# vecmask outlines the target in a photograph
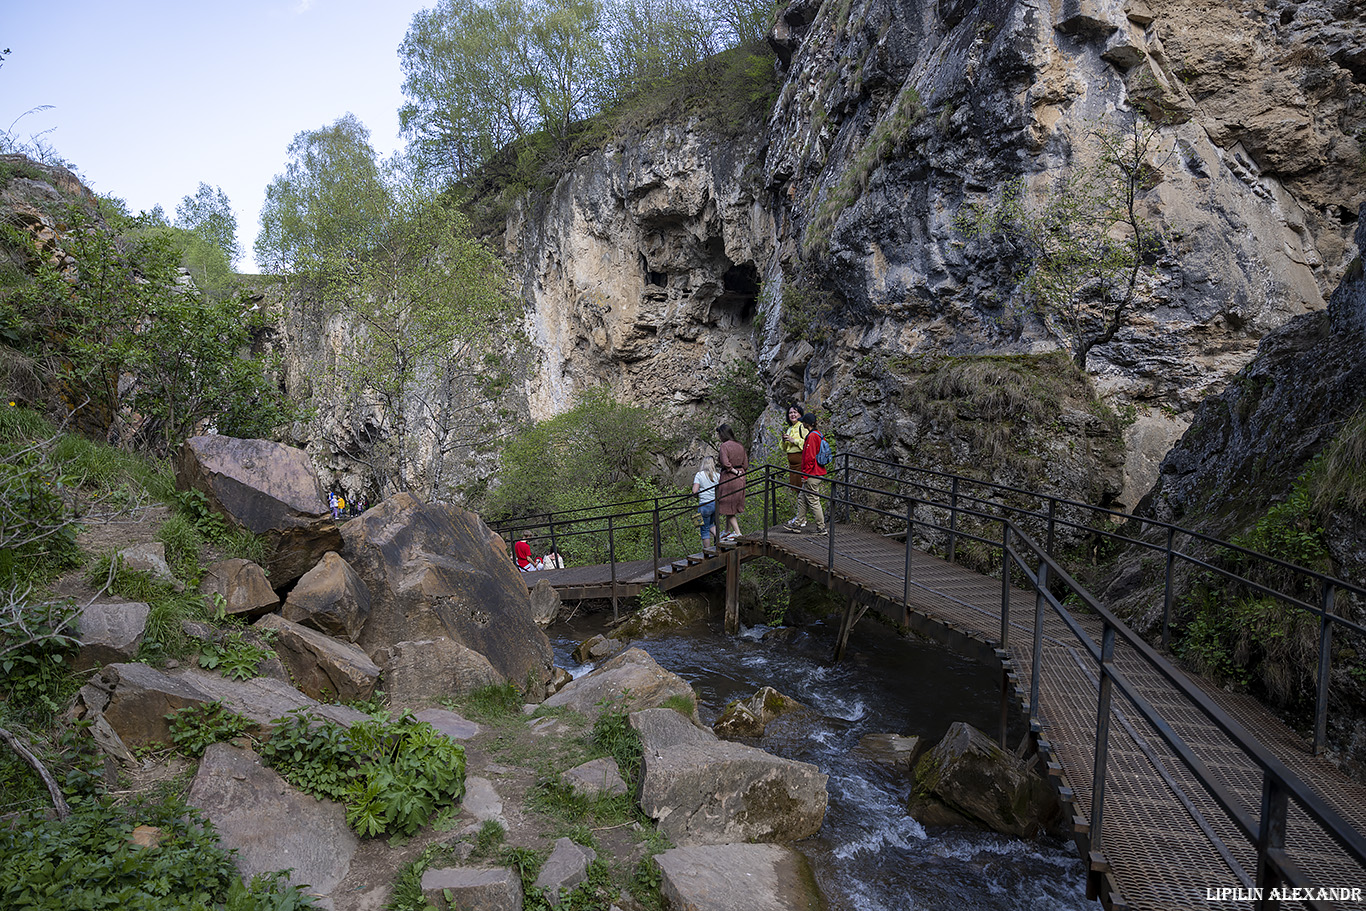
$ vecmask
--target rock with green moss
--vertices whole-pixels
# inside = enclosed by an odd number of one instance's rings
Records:
[[[972,824],[1017,837],[1032,837],[1053,827],[1061,816],[1056,796],[1045,780],[1032,769],[1031,764],[1004,750],[989,737],[966,723],[955,722],[941,741],[916,763],[916,784],[908,811],[924,824]]]
[[[712,727],[717,736],[728,739],[743,738],[756,738],[762,735],[768,723],[778,716],[807,708],[803,704],[768,686],[764,686],[748,699],[732,701]]]

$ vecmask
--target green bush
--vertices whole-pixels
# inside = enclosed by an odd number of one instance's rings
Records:
[[[226,707],[220,700],[207,703],[192,705],[172,712],[166,715],[172,740],[178,750],[194,758],[200,758],[209,745],[220,742],[226,742],[256,729],[256,723]]]
[[[621,775],[628,787],[628,792],[634,791],[639,781],[643,752],[639,736],[631,727],[629,720],[631,697],[628,691],[621,701],[612,703],[606,702],[599,703],[600,711],[595,721],[590,737],[592,744],[610,754],[616,761]]]
[[[199,661],[201,667],[218,670],[225,677],[239,681],[251,679],[261,675],[259,665],[264,661],[275,656],[275,652],[268,647],[247,641],[244,631],[236,630],[227,633],[222,642],[207,642],[202,646]]]
[[[437,812],[454,804],[464,795],[465,761],[463,748],[437,730],[405,713],[392,721],[379,716],[345,728],[296,713],[276,721],[275,731],[259,752],[263,759],[297,787],[316,796],[345,802],[348,823],[362,836],[389,834],[412,835]]]
[[[178,802],[144,803],[123,807],[101,802],[76,806],[72,815],[64,820],[48,820],[39,814],[27,815],[0,829],[0,906],[33,911],[69,911],[73,909],[119,909],[125,911],[200,911],[215,908],[249,911],[287,911],[312,906],[312,900],[295,888],[285,884],[280,874],[260,876],[244,887],[228,853],[219,846],[212,827],[196,810]],[[132,843],[131,833],[138,824],[159,828],[162,837],[156,849],[142,848]]]

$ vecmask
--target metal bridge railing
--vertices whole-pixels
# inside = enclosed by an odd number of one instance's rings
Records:
[[[1256,883],[1268,896],[1273,885],[1311,886],[1286,846],[1288,805],[1291,800],[1357,864],[1366,870],[1366,839],[1244,728],[1187,680],[1186,676],[1096,600],[1059,561],[1054,552],[1059,535],[1094,538],[1160,553],[1165,561],[1163,647],[1167,646],[1174,595],[1174,568],[1180,563],[1216,574],[1319,618],[1320,652],[1316,693],[1314,751],[1321,752],[1325,735],[1332,634],[1336,625],[1364,634],[1366,627],[1332,612],[1337,591],[1366,597],[1363,587],[1183,528],[1067,499],[869,457],[840,452],[827,475],[831,488],[819,494],[829,508],[826,568],[833,569],[836,557],[858,560],[851,554],[840,554],[836,513],[848,522],[856,511],[885,532],[906,539],[901,575],[903,608],[908,607],[915,580],[913,553],[917,536],[942,541],[944,557],[952,563],[960,542],[971,542],[1000,555],[1001,585],[1000,648],[1010,644],[1010,593],[1012,574],[1022,578],[1035,597],[1028,713],[1032,724],[1038,724],[1045,612],[1054,613],[1096,664],[1097,710],[1089,826],[1091,852],[1102,851],[1112,698],[1116,690],[1156,732],[1254,848],[1257,856]],[[1250,812],[1149,702],[1129,674],[1114,663],[1119,641],[1180,693],[1259,770],[1262,778],[1262,800],[1256,813]],[[560,542],[606,535],[606,557],[615,565],[619,532],[648,530],[658,582],[664,523],[697,509],[694,496],[686,494],[622,502],[568,512],[525,517],[497,526],[510,537],[547,537],[558,550]],[[1196,541],[1275,566],[1319,586],[1322,595],[1316,605],[1210,562],[1189,549]],[[787,469],[764,466],[746,474],[746,491],[762,495],[762,537],[766,544],[769,526],[778,524],[779,493],[798,489],[786,481]],[[1101,621],[1101,642],[1094,642],[1064,601],[1074,600]],[[981,530],[999,526],[999,537],[989,537]],[[1044,544],[1038,544],[1031,531],[1042,533]],[[1331,906],[1310,900],[1309,907]]]

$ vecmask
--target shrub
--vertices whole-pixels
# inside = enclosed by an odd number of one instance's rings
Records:
[[[172,740],[178,750],[194,758],[200,758],[209,745],[230,740],[256,729],[255,723],[226,707],[221,701],[216,700],[208,703],[192,705],[175,711],[166,715]]]

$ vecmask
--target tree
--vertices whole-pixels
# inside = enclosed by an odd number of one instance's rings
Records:
[[[193,232],[223,252],[230,266],[235,265],[242,252],[236,236],[237,224],[229,199],[221,188],[213,188],[201,181],[195,196],[184,196],[176,208],[175,227]]]
[[[604,43],[612,100],[620,100],[637,93],[649,92],[657,86],[716,53],[717,49],[713,24],[704,11],[686,0],[608,0],[604,10]]]
[[[1076,163],[1049,186],[1031,190],[1025,178],[1006,184],[996,204],[974,203],[959,211],[958,224],[971,238],[1000,240],[1006,247],[1004,258],[1018,259],[1017,292],[1035,310],[1047,331],[1058,339],[1080,369],[1085,370],[1090,350],[1111,341],[1130,316],[1136,301],[1139,280],[1161,240],[1140,214],[1139,201],[1155,171],[1150,161],[1160,145],[1157,127],[1133,113],[1121,125],[1103,124],[1090,129],[1091,148],[1085,150],[1091,159]]]
[[[407,100],[400,110],[400,125],[421,160],[445,176],[458,179],[468,174],[509,143],[543,130],[560,143],[567,139],[572,123],[593,113],[605,83],[600,0],[442,0],[434,9],[416,14],[400,48]]]
[[[341,391],[366,450],[358,453],[353,440],[331,440],[335,449],[366,461],[381,487],[441,492],[450,455],[458,449],[480,450],[502,431],[499,400],[521,368],[520,311],[509,291],[509,278],[497,256],[472,236],[467,219],[424,183],[412,162],[399,159],[379,165],[363,128],[349,116],[326,129],[300,134],[289,147],[294,160],[269,189],[257,261],[291,266],[296,292],[317,300],[347,328],[351,337],[320,380]]]

